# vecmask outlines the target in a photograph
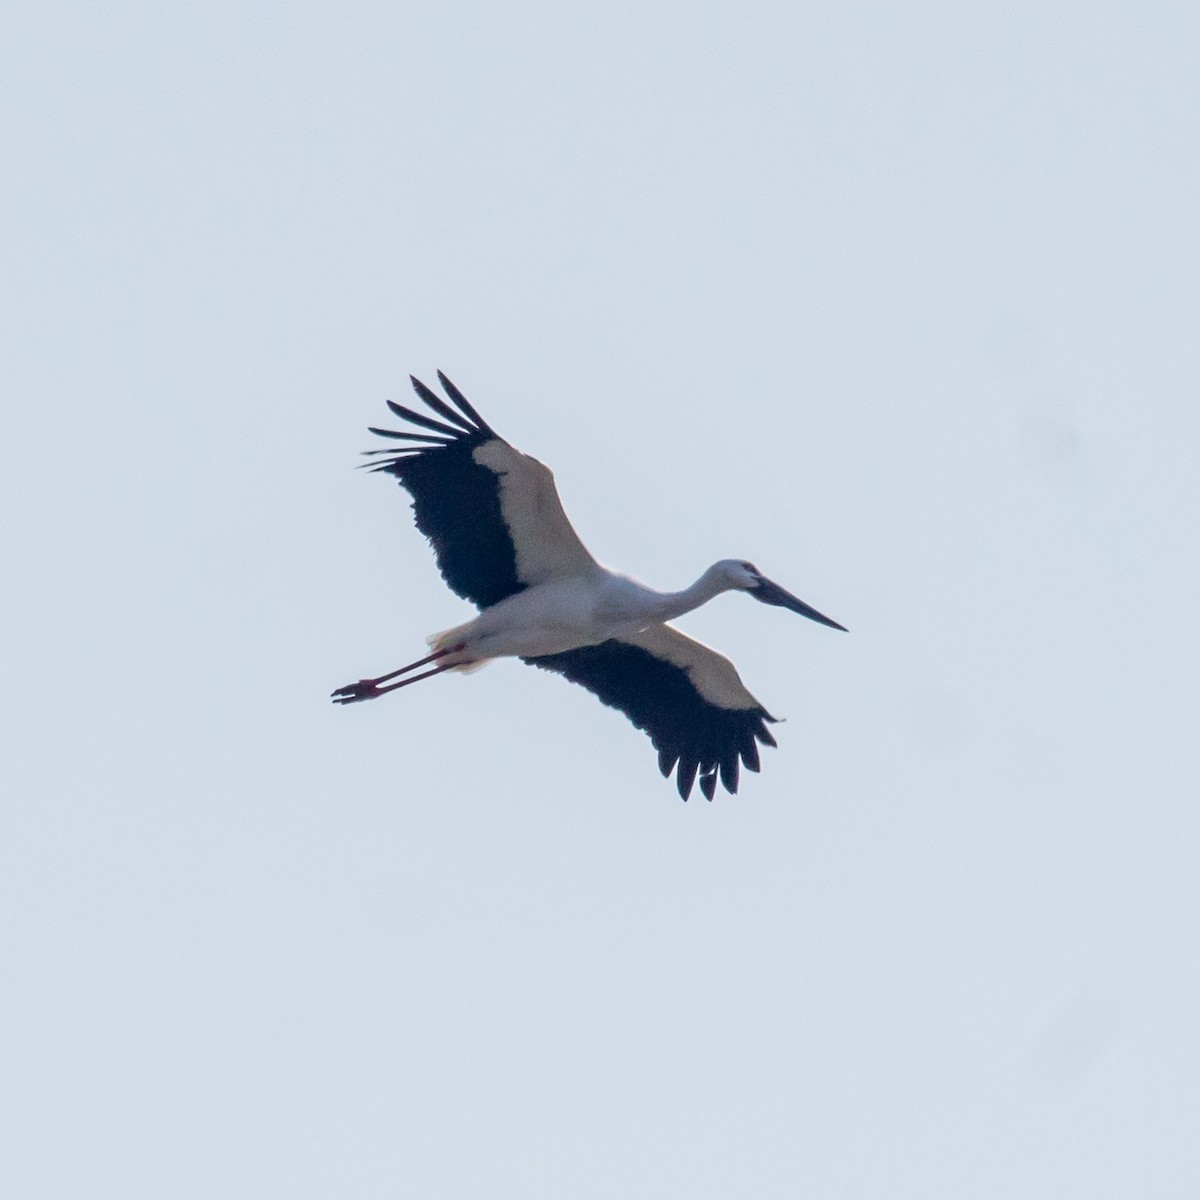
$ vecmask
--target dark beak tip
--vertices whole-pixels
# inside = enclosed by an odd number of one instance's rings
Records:
[[[784,607],[819,623],[843,632],[849,632],[846,627],[828,617],[773,582],[764,578],[751,593],[757,599],[770,605]]]

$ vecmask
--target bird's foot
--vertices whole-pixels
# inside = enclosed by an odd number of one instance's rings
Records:
[[[374,698],[382,694],[376,679],[365,679],[338,689],[330,695],[334,703],[347,704]]]

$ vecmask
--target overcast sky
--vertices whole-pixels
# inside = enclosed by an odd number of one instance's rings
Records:
[[[479,5],[441,4],[6,4],[0,35],[3,104],[0,746],[0,1192],[17,1198],[555,1198],[1189,1199],[1200,1193],[1198,585],[1200,385],[1200,31],[1195,3],[696,3]],[[718,557],[741,556],[852,630],[848,636],[729,595],[679,623],[734,658],[748,686],[786,725],[738,796],[681,803],[643,736],[580,689],[508,661],[347,710],[329,705],[332,688],[423,654],[425,636],[471,614],[442,584],[395,482],[352,470],[390,399],[443,367],[500,433],[554,467],[567,511],[597,557],[660,588],[681,588]]]

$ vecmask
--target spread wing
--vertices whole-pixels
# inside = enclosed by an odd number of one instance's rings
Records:
[[[550,470],[497,436],[447,376],[437,373],[450,404],[416,378],[411,383],[435,418],[388,401],[391,411],[410,425],[405,430],[370,429],[377,435],[407,443],[396,448],[366,452],[376,457],[370,468],[393,475],[411,494],[416,525],[432,544],[442,576],[453,591],[482,609],[539,582],[591,572],[598,568],[565,516]]]
[[[774,719],[745,688],[729,659],[668,625],[656,625],[640,633],[557,654],[523,659],[528,664],[557,673],[589,690],[605,704],[623,712],[635,726],[647,733],[658,752],[660,769],[665,777],[675,770],[680,797],[687,799],[698,774],[702,793],[711,801],[719,778],[728,792],[737,792],[740,761],[751,771],[759,771],[757,742],[777,745],[766,725]]]

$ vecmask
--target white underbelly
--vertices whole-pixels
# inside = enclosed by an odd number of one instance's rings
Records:
[[[603,595],[589,583],[578,579],[528,589],[504,600],[482,613],[473,624],[471,647],[474,652],[488,657],[546,655],[600,643],[621,632],[631,631],[629,614],[617,612],[603,603]]]

